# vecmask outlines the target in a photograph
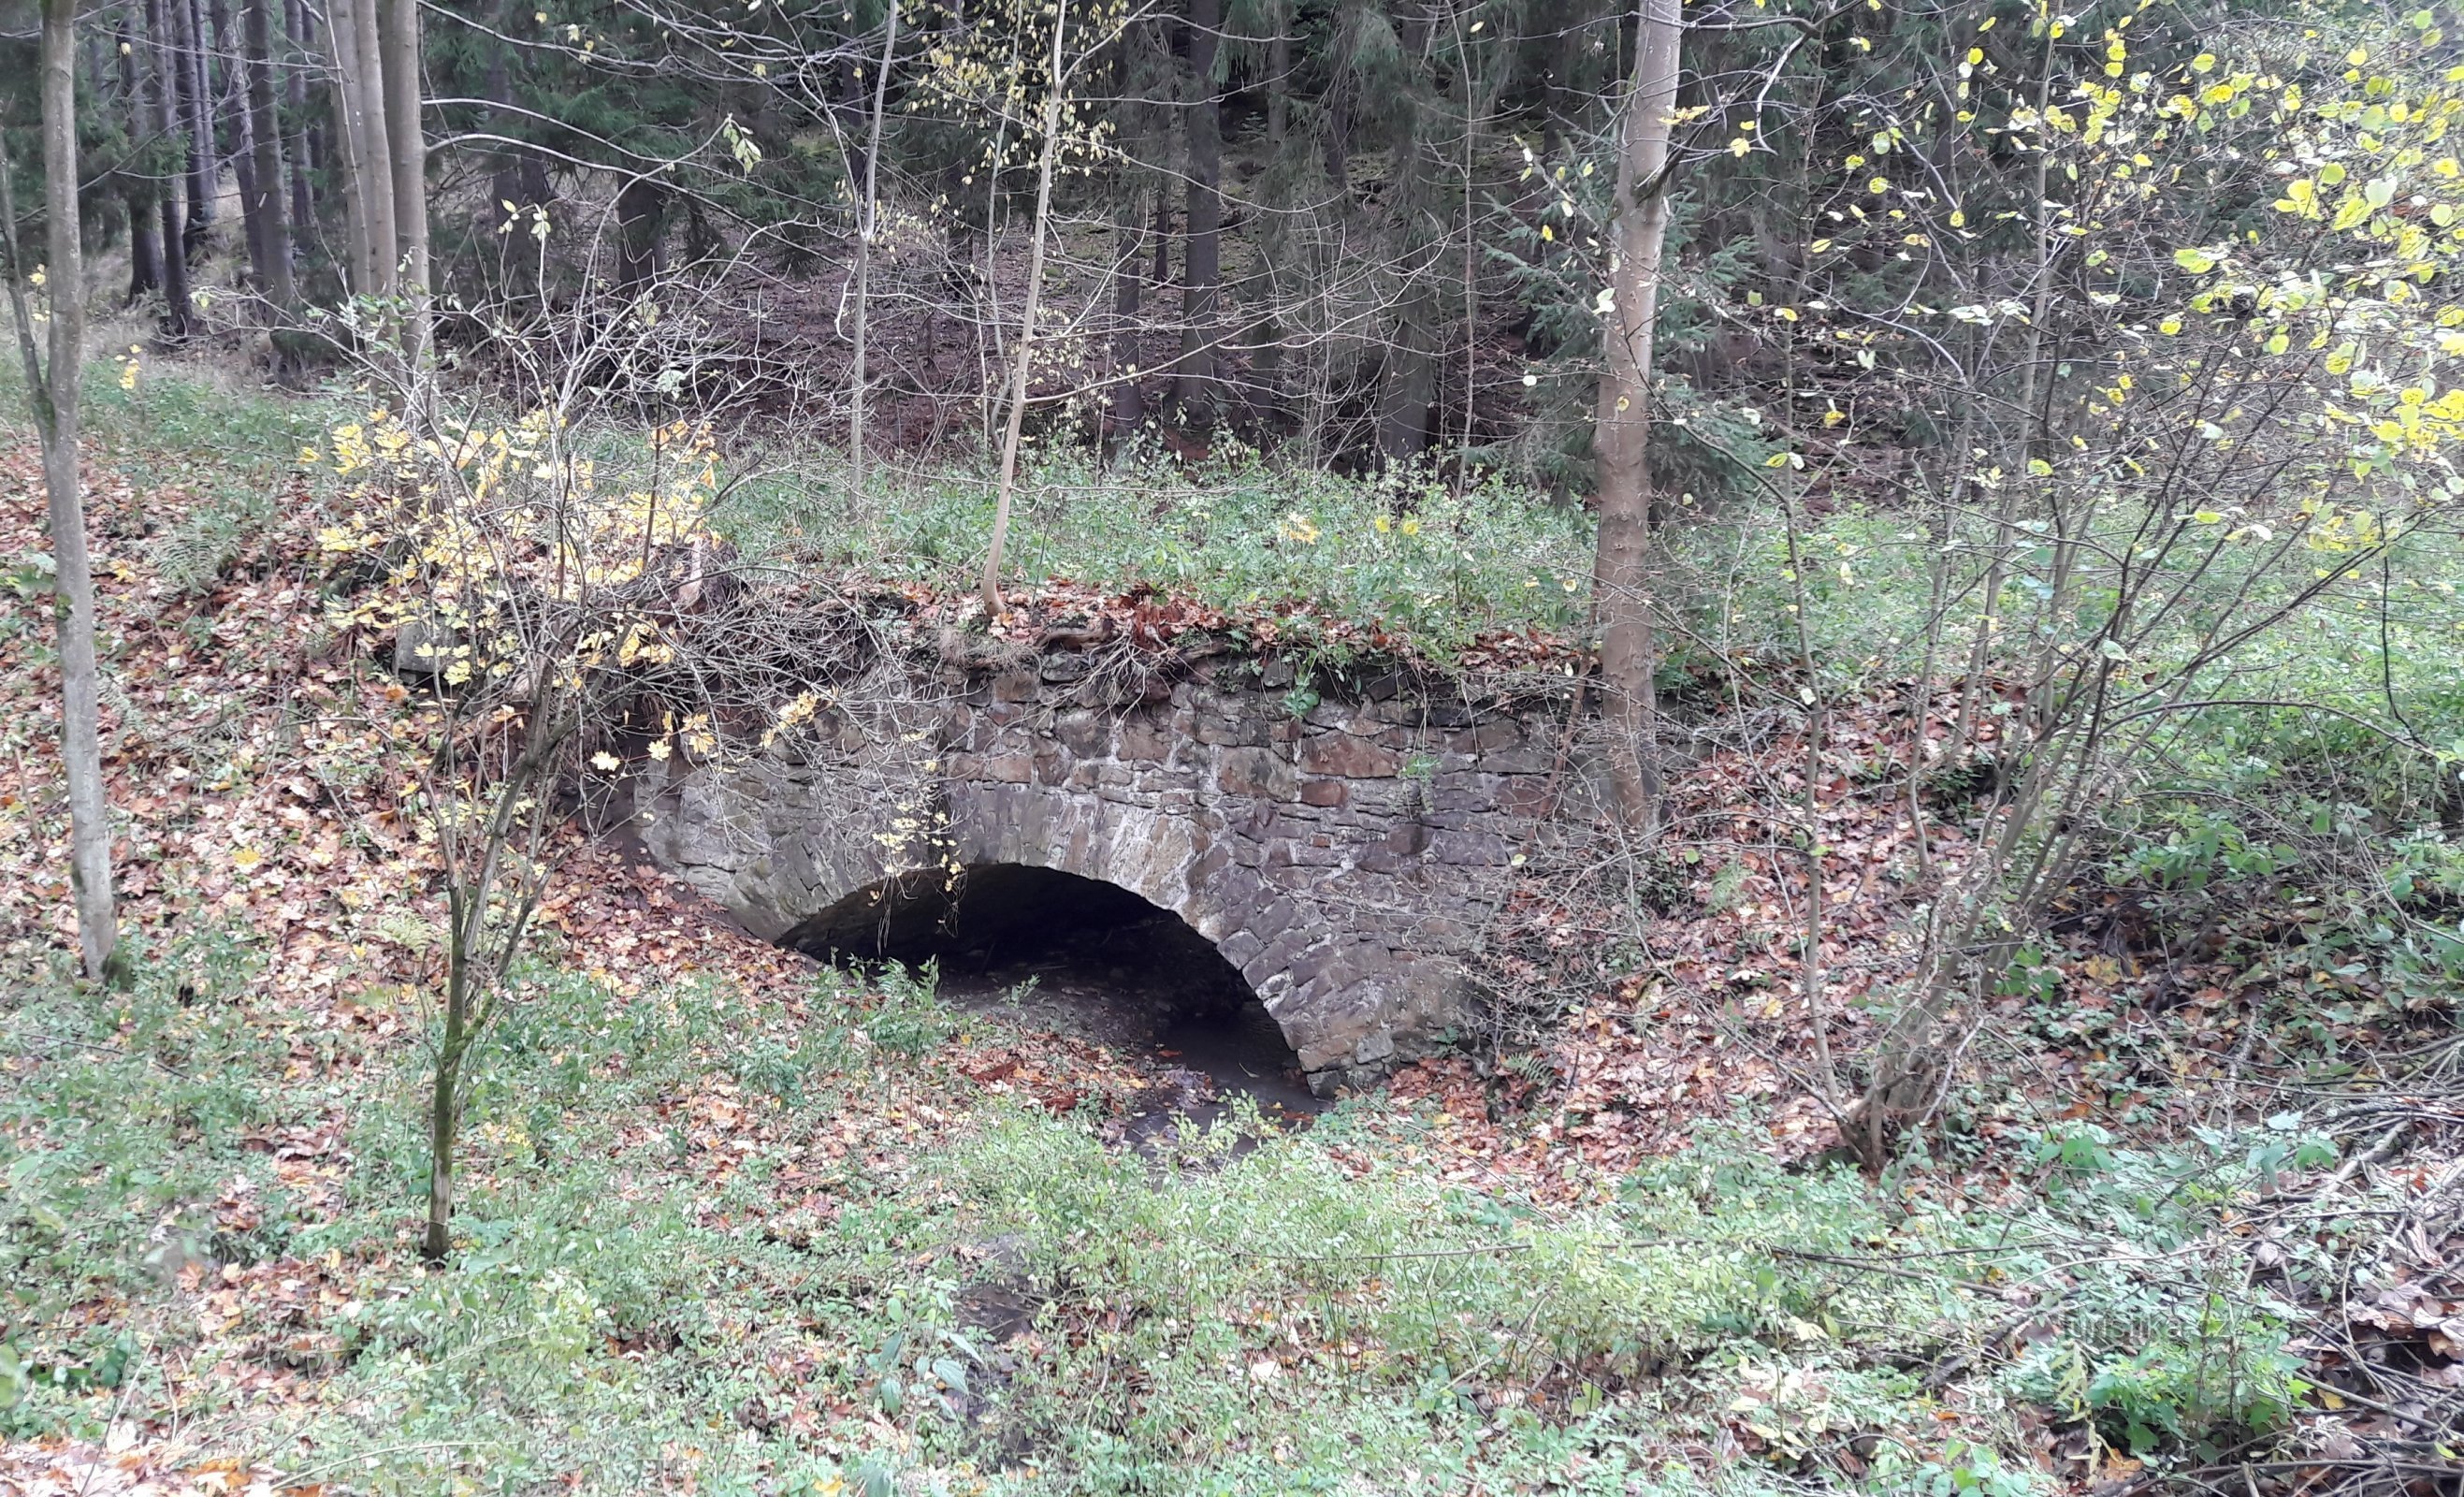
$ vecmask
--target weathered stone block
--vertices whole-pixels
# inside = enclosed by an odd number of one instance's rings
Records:
[[[1464,867],[1497,867],[1508,864],[1513,851],[1504,837],[1493,833],[1474,830],[1450,830],[1436,833],[1431,842],[1430,853],[1440,863]]]
[[[1549,814],[1551,808],[1551,780],[1547,775],[1518,774],[1502,777],[1494,800],[1495,809],[1513,817],[1535,818]]]
[[[1373,741],[1346,734],[1323,734],[1303,739],[1298,750],[1300,766],[1311,774],[1355,780],[1393,777],[1400,770],[1401,759],[1393,751]]]
[[[1479,756],[1516,746],[1524,740],[1524,725],[1512,716],[1482,720],[1449,736],[1445,746],[1454,753]]]
[[[1218,763],[1217,782],[1226,794],[1257,796],[1278,801],[1293,800],[1299,793],[1298,775],[1293,766],[1265,747],[1226,748]]]
[[[1192,735],[1200,742],[1217,746],[1249,746],[1265,744],[1269,737],[1268,726],[1261,716],[1250,714],[1228,715],[1205,714],[1198,716]]]
[[[1331,808],[1343,805],[1348,796],[1348,787],[1342,779],[1314,779],[1302,784],[1299,792],[1300,800],[1307,805]]]
[[[1552,747],[1540,742],[1527,741],[1515,746],[1483,752],[1476,759],[1477,766],[1486,772],[1508,775],[1529,774],[1547,774],[1555,767],[1555,754]]]
[[[1102,713],[1077,709],[1055,716],[1052,731],[1063,746],[1075,756],[1082,758],[1098,758],[1110,754],[1112,737],[1111,719]]]
[[[983,779],[998,783],[1025,784],[1034,779],[1035,762],[1031,756],[1022,753],[987,755],[977,761],[976,774]]]

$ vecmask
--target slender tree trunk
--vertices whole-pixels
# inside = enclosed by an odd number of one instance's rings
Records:
[[[187,215],[180,239],[184,256],[192,266],[202,252],[212,226],[218,179],[212,112],[207,78],[206,49],[201,17],[196,0],[169,0],[173,32],[175,74],[178,84],[182,124],[187,133]]]
[[[286,29],[289,44],[283,62],[284,102],[294,127],[286,147],[289,160],[290,220],[296,252],[298,241],[317,241],[316,209],[311,183],[311,171],[320,165],[315,146],[319,132],[310,123],[307,74],[303,59],[314,55],[314,21],[303,0],[285,0]]]
[[[1063,59],[1067,12],[1067,0],[1054,6],[1054,23],[1037,181],[1037,193],[1024,302],[1013,366],[996,510],[982,582],[983,596],[990,615],[998,617],[1005,608],[999,585],[1002,553],[1013,504],[1016,472],[1030,383],[1032,349],[1039,308],[1050,214],[1053,179],[1062,121],[1064,79]]]
[[[1435,404],[1437,324],[1440,314],[1434,267],[1423,253],[1416,252],[1406,265],[1406,284],[1385,354],[1385,367],[1379,385],[1375,440],[1380,458],[1389,463],[1407,463],[1420,455],[1428,447],[1432,410]]]
[[[249,54],[238,28],[234,26],[230,0],[208,0],[205,10],[212,39],[206,69],[209,121],[231,141],[231,161],[238,194],[251,282],[261,296],[268,292],[271,275],[262,212],[255,209],[257,194],[254,120],[251,110],[245,60]],[[221,63],[218,77],[213,62]]]
[[[1268,13],[1274,32],[1267,44],[1265,87],[1268,95],[1266,135],[1270,157],[1279,157],[1288,133],[1291,59],[1291,28],[1294,18],[1289,5],[1279,5]]]
[[[1113,275],[1115,328],[1112,354],[1114,380],[1111,400],[1111,413],[1115,429],[1126,431],[1136,428],[1145,418],[1145,405],[1139,383],[1142,336],[1140,319],[1146,204],[1142,193],[1133,192],[1126,196],[1125,209],[1115,230],[1117,244]]]
[[[182,242],[183,219],[179,174],[158,180],[156,202],[160,225],[162,284],[166,305],[165,331],[172,340],[184,339],[194,330],[194,314],[187,258]],[[163,139],[176,140],[180,133],[176,59],[178,55],[166,0],[145,0],[148,68],[148,102],[152,112],[151,132]]]
[[[1330,86],[1325,107],[1324,166],[1338,201],[1336,210],[1341,212],[1350,188],[1348,172],[1351,124],[1350,92],[1347,80],[1338,77]]]
[[[423,1259],[432,1266],[443,1266],[451,1253],[451,1222],[454,1195],[454,1163],[459,1115],[459,1071],[470,1023],[468,962],[461,949],[463,922],[456,912],[454,944],[448,979],[444,1034],[441,1039],[431,1085],[429,1114],[431,1166],[428,1213],[422,1249]]]
[[[368,277],[363,289],[379,296],[391,296],[398,287],[400,254],[385,75],[381,59],[375,0],[333,0],[337,21],[347,9],[352,65],[346,78],[352,100],[349,122],[356,134],[354,174],[358,182],[366,236],[363,252]],[[340,24],[336,26],[338,48],[342,39]]]
[[[394,290],[394,193],[385,141],[385,99],[378,63],[373,0],[335,0],[327,9],[335,96],[335,142],[340,149],[342,207],[350,220],[352,289],[362,296],[385,296]]]
[[[1163,191],[1155,192],[1151,234],[1153,249],[1152,282],[1160,297],[1164,287],[1170,284],[1172,278],[1170,251],[1172,240],[1172,213],[1169,198]]]
[[[378,43],[386,150],[378,157],[389,169],[394,227],[393,249],[408,303],[403,333],[404,355],[415,363],[424,353],[427,341],[430,270],[426,191],[426,145],[422,120],[423,83],[419,0],[377,0]]]
[[[43,0],[39,53],[39,76],[49,298],[49,367],[45,368],[35,343],[5,145],[0,143],[0,222],[5,222],[9,288],[30,398],[35,408],[48,500],[48,524],[55,566],[58,647],[63,687],[63,759],[71,824],[71,868],[82,964],[89,980],[121,982],[126,976],[126,959],[119,950],[110,863],[111,828],[101,764],[96,606],[79,475],[79,393],[84,313],[84,290],[77,150],[75,0]]]
[[[150,193],[133,185],[126,190],[125,199],[129,219],[131,271],[123,304],[132,306],[158,290],[162,283],[160,239],[155,202]]]
[[[1284,159],[1289,129],[1289,87],[1292,12],[1288,5],[1278,5],[1267,12],[1274,32],[1267,44],[1265,81],[1268,96],[1266,133],[1269,165],[1267,178],[1260,196],[1257,261],[1246,300],[1260,309],[1242,341],[1251,363],[1243,404],[1253,409],[1262,407],[1271,413],[1280,411],[1285,333],[1281,306],[1289,236],[1288,175]]]
[[[900,19],[899,0],[891,0],[885,23],[885,36],[876,73],[866,153],[861,224],[854,270],[852,352],[850,385],[849,448],[854,490],[860,495],[865,487],[866,466],[869,272],[878,226],[879,200],[878,168],[886,113],[888,78],[894,61]]]
[[[1188,21],[1190,82],[1185,126],[1188,159],[1186,209],[1188,219],[1183,269],[1182,346],[1174,383],[1173,402],[1183,421],[1202,427],[1214,423],[1218,402],[1217,308],[1221,297],[1221,88],[1215,76],[1221,33],[1221,0],[1190,0]]]
[[[615,205],[618,227],[618,290],[631,294],[650,284],[663,270],[661,252],[663,239],[662,227],[668,197],[667,188],[654,178],[640,175],[627,182],[618,194]]]
[[[486,215],[490,223],[500,228],[525,205],[521,180],[522,157],[513,149],[499,148],[495,153]],[[495,41],[492,46],[485,75],[486,97],[497,113],[496,133],[510,138],[516,135],[519,122],[513,114],[512,46],[506,41]],[[534,258],[512,244],[517,235],[500,232],[497,243],[506,247],[501,256],[508,275],[507,296],[517,295],[516,285],[528,279],[521,272]],[[500,0],[493,18],[496,30],[510,38],[519,24],[517,0]]]
[[[1669,209],[1663,178],[1669,155],[1670,119],[1676,104],[1683,20],[1679,0],[1642,0],[1633,86],[1622,121],[1614,205],[1609,287],[1615,305],[1603,327],[1604,367],[1599,383],[1595,432],[1599,524],[1594,586],[1600,627],[1600,672],[1603,705],[1613,730],[1613,782],[1619,813],[1628,826],[1646,835],[1654,828],[1661,784],[1656,760],[1655,643],[1645,586],[1650,539],[1650,487],[1646,461],[1657,302]]]
[[[273,8],[280,0],[245,0],[248,111],[253,122],[253,198],[247,209],[255,229],[251,238],[262,251],[261,284],[280,321],[292,311],[296,300],[289,206],[284,182],[275,73]]]
[[[132,305],[157,291],[162,285],[161,247],[155,187],[134,171],[126,173],[123,195],[130,222],[131,272],[125,302]],[[154,119],[146,99],[139,49],[143,39],[125,18],[118,26],[120,81],[126,107],[128,135],[132,141],[143,140],[153,132]]]
[[[1397,165],[1390,189],[1397,238],[1393,255],[1401,276],[1395,306],[1395,325],[1384,351],[1375,437],[1379,455],[1386,463],[1404,463],[1420,456],[1428,445],[1435,396],[1440,305],[1438,267],[1445,233],[1431,227],[1440,220],[1434,120],[1441,107],[1433,90],[1409,101],[1409,138],[1396,148]],[[1404,55],[1427,75],[1434,18],[1432,6],[1423,3],[1407,11],[1399,30]]]

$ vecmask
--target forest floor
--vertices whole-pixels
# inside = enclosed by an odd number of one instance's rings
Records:
[[[1681,779],[1663,887],[1642,924],[1536,870],[1508,951],[1514,991],[1551,997],[1528,1048],[1431,1060],[1294,1128],[1234,1108],[1215,1130],[1122,1137],[1179,1078],[1167,1056],[942,998],[928,980],[840,974],[746,936],[653,867],[578,835],[546,906],[546,931],[478,1068],[453,1264],[431,1271],[414,1251],[427,1173],[420,1106],[442,911],[424,826],[401,802],[405,689],[329,627],[315,538],[322,501],[291,455],[316,435],[309,408],[197,392],[100,422],[87,474],[111,689],[106,721],[124,931],[141,957],[130,993],[73,983],[38,465],[29,442],[0,451],[0,1493],[528,1490],[776,1492],[1921,1490],[1938,1496],[2191,1486],[2264,1497],[2333,1488],[2455,1492],[2464,1378],[2464,1119],[2451,1006],[2223,937],[2172,958],[2124,893],[2085,900],[2072,938],[1995,999],[1908,1156],[1875,1178],[1848,1163],[1813,1057],[1867,1046],[1930,875],[1961,856],[1956,808],[1941,812],[1920,862],[1900,776],[1912,728],[1904,692],[1842,714],[1824,750],[1822,1012],[1808,1022],[1797,857],[1775,831],[1809,760],[1786,731],[1715,740]]]

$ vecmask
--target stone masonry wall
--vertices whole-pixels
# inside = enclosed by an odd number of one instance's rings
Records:
[[[694,773],[668,784],[645,837],[655,854],[766,937],[793,939],[895,874],[1011,864],[1046,868],[1117,884],[1183,917],[1243,974],[1321,1089],[1364,1080],[1424,1050],[1460,1011],[1463,964],[1550,794],[1557,714],[1533,705],[1475,707],[1395,677],[1292,715],[1288,663],[1221,656],[1194,663],[1177,681],[1121,676],[1089,654],[1058,653],[995,671],[947,666],[917,685],[937,691],[906,783],[881,770],[895,749],[838,719],[821,724],[820,743],[719,779]]]

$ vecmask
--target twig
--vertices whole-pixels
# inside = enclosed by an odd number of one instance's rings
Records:
[[[184,1082],[190,1079],[187,1074],[152,1056],[133,1052],[118,1046],[38,1031],[28,1031],[30,1037],[38,1042],[85,1049],[121,1059],[141,1060]]]

